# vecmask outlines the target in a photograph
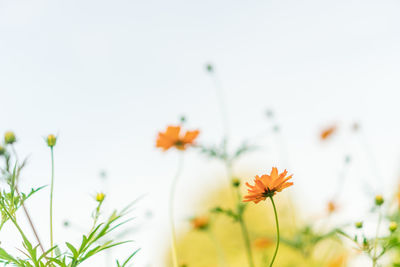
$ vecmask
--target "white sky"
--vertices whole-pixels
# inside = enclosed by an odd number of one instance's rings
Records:
[[[299,202],[308,205],[306,211],[311,213],[322,209],[331,192],[345,154],[351,154],[354,160],[349,172],[350,180],[344,194],[353,204],[345,206],[348,216],[361,216],[365,210],[365,194],[360,181],[364,178],[371,181],[376,191],[387,194],[397,178],[400,140],[399,114],[400,26],[400,1],[341,0],[335,1],[308,0],[264,1],[131,1],[125,0],[104,1],[16,1],[0,0],[0,133],[11,129],[17,133],[19,140],[17,147],[22,155],[32,155],[23,180],[27,187],[49,184],[49,152],[41,138],[49,133],[59,133],[59,142],[56,148],[56,221],[59,233],[56,239],[62,241],[74,233],[59,226],[66,217],[76,222],[88,214],[93,205],[90,196],[103,187],[98,178],[100,170],[108,170],[109,208],[124,205],[142,194],[147,194],[134,216],[146,225],[141,231],[128,237],[136,240],[133,247],[144,247],[135,266],[160,266],[167,233],[165,203],[170,179],[173,175],[177,158],[175,153],[162,154],[153,147],[156,133],[184,113],[189,119],[189,126],[202,129],[200,141],[211,144],[219,141],[222,131],[213,82],[204,71],[205,62],[214,62],[225,93],[230,119],[231,132],[234,143],[263,131],[268,127],[264,114],[267,108],[274,109],[282,129],[288,158],[284,160],[273,135],[261,140],[267,149],[243,160],[238,168],[252,171],[256,174],[270,169],[272,165],[286,164],[295,175],[296,186],[292,190]],[[189,183],[183,187],[176,201],[191,198],[185,206],[179,206],[179,219],[191,215],[191,207],[214,182],[216,173],[223,173],[223,168],[193,153],[188,156],[183,179]],[[32,200],[30,209],[40,217],[35,220],[44,234],[48,226],[46,189]],[[338,123],[342,128],[336,139],[322,146],[317,139],[319,129],[331,123]],[[354,120],[362,124],[365,142],[377,161],[375,169],[370,163],[360,139],[349,134],[349,127]],[[155,214],[149,223],[144,216],[148,208]],[[0,237],[5,245],[11,236]],[[372,172],[376,172],[383,182],[377,180]]]

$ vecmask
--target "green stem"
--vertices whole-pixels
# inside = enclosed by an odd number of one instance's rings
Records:
[[[207,232],[208,233],[210,238],[214,244],[217,252],[218,259],[219,265],[220,267],[224,267],[226,266],[225,261],[224,253],[223,252],[223,248],[222,250],[221,246],[216,237],[211,229],[208,229]]]
[[[170,191],[169,208],[169,212],[171,231],[171,237],[172,255],[173,267],[178,267],[177,247],[177,243],[175,227],[174,214],[174,204],[176,187],[177,183],[182,171],[183,163],[183,152],[180,156],[179,162],[178,164],[178,168],[174,177],[172,181]]]
[[[377,253],[377,244],[379,233],[380,226],[382,219],[382,214],[381,209],[382,208],[378,207],[379,211],[378,209],[379,214],[377,226],[375,239],[374,242],[374,252],[372,260],[373,260],[373,267],[377,266],[377,261],[378,259],[376,255]]]
[[[40,248],[44,255],[45,251],[44,248],[41,242],[38,234],[34,225],[30,215],[24,203],[24,201],[19,191],[18,186],[18,182],[21,168],[23,167],[21,165],[18,169],[17,173],[14,173],[15,177],[12,178],[12,183],[11,187],[12,199],[11,203],[14,205],[14,189],[21,202],[21,205],[26,216],[29,224],[33,232],[38,243]],[[16,164],[18,164],[18,155],[15,148],[13,144],[12,143],[11,147],[16,160]],[[13,221],[15,225],[21,233],[22,234],[23,234],[16,221],[17,220]],[[6,159],[7,171],[9,171],[9,164],[7,160]],[[10,215],[8,212],[6,214]],[[12,220],[11,216],[10,219]]]
[[[215,71],[215,69],[212,74],[217,96],[217,99],[219,103],[219,106],[224,133],[225,139],[228,139],[229,133],[229,122],[227,108],[225,101],[225,99],[223,89]]]
[[[241,214],[239,217],[239,221],[241,228],[244,241],[246,249],[247,259],[248,257],[248,262],[250,267],[254,267],[255,266],[254,263],[252,253],[250,240],[247,228],[242,216]]]
[[[240,225],[244,243],[249,266],[252,267],[256,266],[254,264],[251,246],[248,230],[243,217],[243,213],[242,211],[238,211],[238,220]],[[226,168],[227,166],[228,177],[230,181],[233,177],[232,172],[232,166],[231,164],[227,162]],[[239,188],[236,188],[237,207],[240,203],[241,205],[241,196]],[[230,182],[233,195],[235,195],[234,189],[232,183],[233,182]]]
[[[277,239],[276,248],[272,259],[270,265],[270,267],[272,267],[274,262],[276,258],[279,247],[280,241],[280,237],[279,224],[278,217],[275,204],[272,196],[270,196],[270,199],[273,207],[275,218],[277,233]]]
[[[53,147],[50,147],[51,151],[51,163],[52,167],[51,180],[50,199],[50,248],[54,247],[53,246],[54,241],[53,238],[53,200],[54,182],[54,158]],[[53,257],[53,249],[51,252],[51,257]]]

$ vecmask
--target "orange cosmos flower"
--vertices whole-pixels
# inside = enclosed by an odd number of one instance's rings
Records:
[[[337,210],[337,206],[335,202],[331,201],[329,201],[327,205],[327,210],[329,214],[330,214],[336,211]]]
[[[328,267],[341,267],[346,266],[346,264],[348,256],[345,254],[343,254],[332,260],[328,263]]]
[[[191,220],[191,223],[194,229],[199,230],[204,230],[208,228],[209,224],[209,218],[207,216],[203,216],[201,217],[196,217]]]
[[[284,189],[294,184],[286,181],[292,178],[292,175],[288,176],[286,170],[279,175],[276,167],[273,167],[270,175],[255,176],[255,185],[251,185],[248,183],[245,184],[249,187],[248,191],[248,195],[244,196],[244,202],[248,202],[252,201],[256,203],[266,199],[266,198],[274,196],[276,192],[280,192]]]
[[[327,128],[321,132],[320,137],[323,140],[325,140],[329,138],[336,130],[336,126],[332,126],[328,128]]]
[[[161,148],[165,151],[171,148],[172,147],[174,147],[179,150],[185,150],[188,146],[193,144],[195,140],[199,133],[199,131],[198,130],[190,131],[186,131],[186,133],[182,135],[180,134],[181,128],[181,126],[168,126],[165,132],[159,132],[156,144],[156,147],[160,147]]]
[[[267,238],[256,238],[258,239],[254,240],[253,245],[258,249],[264,249],[269,247],[273,245],[274,243],[271,239]]]

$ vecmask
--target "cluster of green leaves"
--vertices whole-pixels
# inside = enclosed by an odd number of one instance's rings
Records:
[[[43,187],[32,189],[27,193],[20,192],[18,188],[18,183],[21,172],[26,164],[26,160],[18,165],[18,158],[12,143],[7,146],[3,147],[0,157],[4,164],[0,165],[1,174],[0,178],[5,186],[0,191],[0,211],[1,215],[0,230],[6,222],[11,222],[18,231],[22,240],[22,248],[18,249],[22,254],[15,256],[8,252],[2,247],[0,247],[0,263],[6,265],[24,267],[75,267],[79,265],[83,262],[103,251],[132,241],[124,241],[120,242],[110,239],[109,234],[132,219],[124,219],[130,211],[133,203],[129,205],[121,211],[114,211],[104,222],[98,222],[101,211],[101,207],[103,200],[99,201],[97,206],[93,214],[93,225],[88,234],[83,235],[80,244],[75,246],[68,242],[64,242],[67,248],[63,253],[60,247],[56,245],[45,251],[39,240],[35,240],[36,244],[29,240],[21,226],[17,216],[17,212],[22,206],[28,218],[29,214],[24,205],[25,202]],[[127,259],[121,262],[117,260],[116,267],[127,267],[132,260],[134,256],[139,250],[135,250]],[[32,222],[30,222],[33,231],[36,233]],[[54,256],[49,254],[54,251]]]

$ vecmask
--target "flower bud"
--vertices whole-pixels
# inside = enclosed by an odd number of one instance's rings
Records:
[[[14,132],[9,131],[5,133],[4,138],[5,144],[12,144],[16,142],[16,137],[14,133]]]
[[[49,147],[54,147],[56,145],[57,137],[55,135],[51,134],[47,136],[46,141]]]
[[[397,230],[398,226],[398,224],[396,222],[392,221],[391,223],[390,221],[389,228],[390,232],[392,233]]]
[[[207,64],[206,66],[206,70],[209,72],[213,72],[214,70],[214,68],[212,64]]]
[[[384,202],[384,200],[382,196],[383,195],[376,195],[375,198],[375,203],[377,206],[381,206]]]
[[[356,228],[361,229],[363,226],[363,222],[361,221],[357,222],[356,221],[355,226]]]
[[[6,151],[4,147],[0,145],[0,156],[5,154]]]
[[[105,194],[103,193],[97,193],[96,197],[96,201],[99,202],[103,202],[105,197]]]
[[[240,186],[240,180],[238,178],[234,178],[233,180],[232,178],[232,186],[237,188],[238,187]]]

